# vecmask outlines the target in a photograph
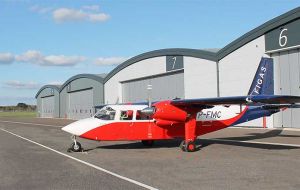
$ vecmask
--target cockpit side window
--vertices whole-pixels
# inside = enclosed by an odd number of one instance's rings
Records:
[[[121,111],[120,114],[120,120],[132,120],[133,118],[133,112],[134,114],[133,110],[123,110],[125,111]]]
[[[115,118],[116,111],[110,107],[105,107],[103,108],[96,113],[94,117],[102,120],[114,120]]]

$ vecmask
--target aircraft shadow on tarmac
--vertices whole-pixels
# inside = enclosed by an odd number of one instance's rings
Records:
[[[272,130],[265,133],[250,133],[245,136],[235,137],[231,137],[212,139],[200,139],[202,138],[196,140],[196,144],[198,145],[196,151],[198,151],[204,148],[213,144],[220,144],[237,146],[262,149],[277,150],[300,149],[299,147],[296,147],[284,145],[261,144],[256,144],[249,142],[245,142],[246,141],[255,140],[274,137],[300,137],[300,136],[296,135],[287,135],[281,134],[282,130]],[[181,140],[179,139],[176,139],[172,140],[161,140],[155,141],[154,145],[151,147],[147,147],[143,146],[141,142],[132,142],[119,144],[99,146],[94,148],[89,149],[85,149],[86,152],[97,149],[138,149],[161,148],[170,148],[179,147]],[[234,141],[244,141],[244,142],[232,142]],[[229,140],[227,141],[220,141],[218,140]]]
[[[172,139],[174,140],[159,140],[155,141],[154,145],[151,147],[144,146],[141,142],[135,142],[137,141],[132,142],[128,142],[120,144],[121,143],[110,145],[108,145],[98,146],[94,148],[88,149],[84,149],[84,151],[89,151],[97,149],[142,149],[161,148],[170,148],[179,147],[181,140],[177,139]],[[197,143],[198,145],[196,150],[200,150],[201,148],[205,146],[205,145],[199,143],[198,141]]]
[[[300,137],[300,135],[291,135],[281,134],[283,130],[279,129],[275,129],[277,130],[271,130],[267,132],[263,133],[249,133],[245,136],[233,137],[219,138],[217,139],[230,140],[235,140],[242,141],[255,140],[268,138],[275,137]]]

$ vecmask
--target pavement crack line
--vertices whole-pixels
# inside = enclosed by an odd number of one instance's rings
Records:
[[[62,156],[64,156],[68,158],[83,164],[98,170],[113,176],[126,181],[134,184],[147,189],[152,190],[158,190],[158,189],[142,183],[126,177],[122,176],[118,174],[105,169],[95,165],[79,159],[66,154],[49,147],[24,137],[14,133],[2,128],[0,128],[0,130],[1,130],[12,135],[39,146],[56,153]]]

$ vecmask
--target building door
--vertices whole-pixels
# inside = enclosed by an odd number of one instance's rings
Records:
[[[300,53],[299,49],[292,50],[286,51],[271,54],[271,56],[274,60],[274,88],[275,94],[282,95],[291,95],[300,96],[300,63],[299,59]],[[300,109],[287,109],[289,110],[282,111],[274,115],[274,127],[287,127],[300,128]]]
[[[129,81],[122,83],[122,99],[123,103],[130,102],[144,102],[148,101],[149,94],[151,96],[151,100],[154,101],[167,100],[177,98],[184,98],[184,75],[183,71],[179,73],[172,73],[174,74],[169,73],[165,75],[157,76]],[[148,85],[152,85],[152,90],[147,90]]]
[[[86,118],[93,116],[94,112],[93,95],[93,89],[86,89],[88,90],[77,91],[68,93],[68,98],[67,102],[68,106],[67,105],[68,117],[70,119],[77,119],[75,120]]]
[[[42,102],[41,113],[41,117],[48,118],[53,118],[54,116],[54,96],[47,96],[49,97],[45,97],[41,98]]]

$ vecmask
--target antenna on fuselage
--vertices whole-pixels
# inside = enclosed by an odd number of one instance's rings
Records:
[[[148,99],[148,107],[151,107],[152,103],[151,101],[151,97],[152,85],[150,84],[147,85]]]

